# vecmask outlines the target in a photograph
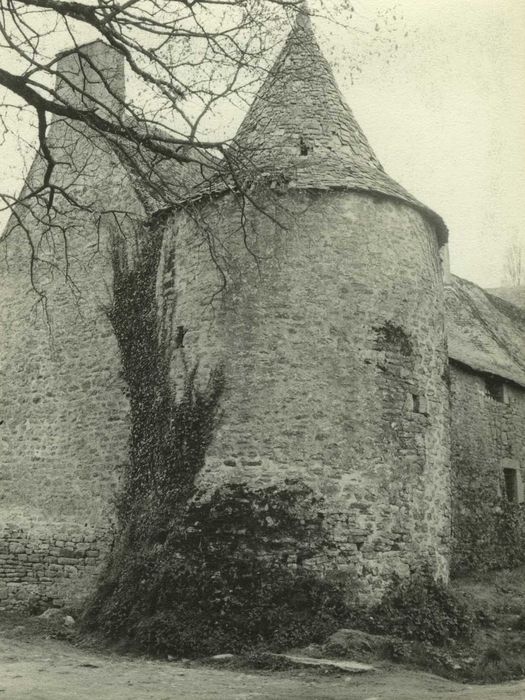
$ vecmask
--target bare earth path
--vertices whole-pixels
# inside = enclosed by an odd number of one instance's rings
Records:
[[[267,675],[209,668],[193,665],[188,667],[180,664],[92,653],[55,640],[20,641],[3,637],[0,641],[0,700],[199,700],[204,698],[278,700],[382,700],[386,699],[407,700],[466,698],[473,700],[525,700],[525,681],[494,686],[467,686],[451,682],[428,674],[412,672],[399,668],[380,669],[373,673],[360,676],[317,677],[304,672],[271,673]]]

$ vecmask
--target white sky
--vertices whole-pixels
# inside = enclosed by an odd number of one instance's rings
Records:
[[[452,272],[489,288],[501,284],[505,248],[514,237],[525,243],[525,0],[393,0],[364,0],[355,4],[371,12],[394,4],[403,16],[409,36],[400,42],[399,49],[390,63],[378,58],[365,63],[353,86],[342,85],[348,103],[388,173],[444,218],[450,230],[450,249]]]
[[[317,22],[322,47],[333,64],[341,88],[357,119],[388,173],[414,195],[441,215],[449,227],[452,271],[485,287],[500,286],[505,251],[512,239],[525,240],[525,0],[354,0],[357,22],[356,29],[349,31]],[[400,47],[393,55],[388,51],[374,52],[374,33],[369,31],[378,12],[386,9],[396,15],[394,36]],[[23,163],[14,148],[13,140],[8,139],[0,148],[0,161],[3,165],[4,181],[18,179],[22,173]],[[352,72],[353,85],[343,55],[357,59],[362,72]],[[367,32],[358,32],[360,25],[367,28]]]

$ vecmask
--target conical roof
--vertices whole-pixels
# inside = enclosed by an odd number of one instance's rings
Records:
[[[382,167],[339,90],[332,71],[316,40],[309,16],[299,12],[296,22],[287,39],[285,44],[244,119],[234,140],[236,147],[245,159],[258,168],[293,165],[301,170],[311,171],[317,179],[319,164],[330,162],[340,168],[371,168],[382,171]]]
[[[285,44],[240,126],[227,159],[240,174],[243,182],[274,178],[277,183],[285,183],[288,188],[307,189],[324,189],[341,188],[371,192],[404,201],[426,214],[435,226],[441,244],[449,237],[446,227],[441,218],[410,195],[406,190],[387,175],[339,90],[332,71],[317,42],[308,13],[299,13]]]

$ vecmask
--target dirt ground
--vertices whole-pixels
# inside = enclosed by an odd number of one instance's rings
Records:
[[[190,700],[208,698],[235,700],[257,698],[261,700],[382,700],[386,699],[407,700],[466,698],[473,700],[516,700],[525,698],[525,680],[494,686],[461,685],[429,674],[388,666],[378,668],[375,672],[362,675],[319,677],[305,671],[262,673],[224,670],[196,665],[157,661],[89,651],[52,639],[20,640],[2,636],[0,640],[0,700]]]

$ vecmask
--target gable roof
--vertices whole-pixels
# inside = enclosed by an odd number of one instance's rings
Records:
[[[167,207],[176,206],[194,198],[196,188],[208,179],[218,169],[217,160],[212,153],[200,151],[187,145],[177,148],[180,155],[188,161],[186,162],[158,154],[148,147],[127,139],[105,136],[123,166],[126,170],[147,213],[152,214]],[[132,128],[139,133],[143,132],[153,139],[158,136],[161,146],[171,135],[157,126],[153,126],[145,122],[139,122],[128,117],[123,117],[123,126]]]
[[[525,387],[525,311],[502,299],[459,277],[452,276],[452,284],[445,286],[445,302],[449,357],[479,372],[496,375]]]

